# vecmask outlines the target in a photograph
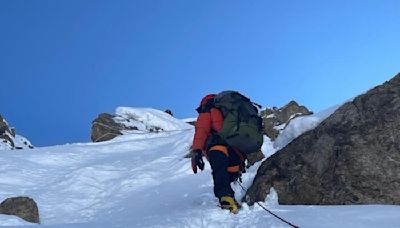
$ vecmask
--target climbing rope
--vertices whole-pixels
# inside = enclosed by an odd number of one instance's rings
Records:
[[[256,202],[259,206],[270,214],[274,216],[276,218],[285,223],[294,228],[299,228],[299,226],[297,226],[291,223],[280,217],[274,213],[269,210],[260,203],[258,202]],[[240,182],[237,182],[242,189],[246,192],[247,192],[247,191]]]

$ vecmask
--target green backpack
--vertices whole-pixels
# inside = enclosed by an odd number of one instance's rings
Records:
[[[213,98],[213,106],[222,112],[224,119],[222,128],[218,135],[222,137],[228,145],[235,147],[245,154],[257,152],[260,150],[263,143],[262,124],[262,120],[258,113],[258,108],[262,107],[250,101],[250,99],[235,91],[223,91]]]

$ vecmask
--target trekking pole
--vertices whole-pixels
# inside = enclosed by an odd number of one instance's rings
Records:
[[[293,224],[280,217],[271,211],[269,210],[261,204],[258,202],[256,202],[259,206],[270,214],[274,216],[276,218],[285,223],[294,228],[300,228],[300,227]],[[248,191],[242,186],[242,184],[240,182],[237,182],[242,189],[246,192]]]

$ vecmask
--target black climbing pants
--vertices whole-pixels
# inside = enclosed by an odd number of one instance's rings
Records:
[[[236,180],[240,172],[228,172],[228,167],[239,166],[243,163],[241,158],[235,151],[229,150],[228,156],[222,152],[218,150],[210,150],[208,153],[208,159],[210,163],[212,171],[212,174],[214,182],[214,192],[215,196],[219,199],[224,196],[230,196],[234,197],[234,192],[231,187],[230,183]]]

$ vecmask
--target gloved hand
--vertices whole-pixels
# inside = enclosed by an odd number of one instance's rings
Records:
[[[197,173],[197,167],[201,170],[203,171],[204,169],[204,162],[202,158],[203,155],[202,150],[198,149],[191,151],[192,158],[191,159],[192,169],[195,174]]]

